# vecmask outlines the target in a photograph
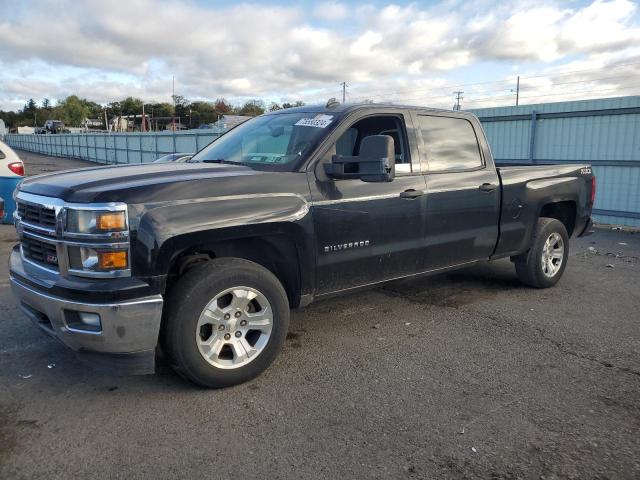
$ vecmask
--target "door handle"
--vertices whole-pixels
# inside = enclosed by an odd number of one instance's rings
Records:
[[[407,199],[414,199],[420,197],[425,194],[422,190],[409,189],[400,193],[400,198]]]
[[[484,192],[491,192],[497,188],[497,185],[495,184],[488,183],[484,183],[479,186],[479,189]]]

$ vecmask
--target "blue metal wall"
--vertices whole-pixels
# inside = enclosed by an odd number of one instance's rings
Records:
[[[116,133],[91,133],[48,135],[36,135],[10,134],[5,137],[6,143],[14,148],[60,157],[76,158],[106,164],[130,164],[151,162],[163,155],[169,153],[192,153],[198,151],[220,135],[210,130],[199,129],[176,132]]]
[[[547,164],[552,163],[591,163],[597,179],[597,194],[594,215],[597,222],[635,226],[640,226],[640,96],[552,103],[511,107],[501,107],[472,110],[482,121],[497,163]]]

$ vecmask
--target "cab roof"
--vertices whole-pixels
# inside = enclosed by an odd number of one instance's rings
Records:
[[[472,115],[470,112],[456,111],[419,106],[387,103],[347,103],[343,104],[338,102],[329,104],[315,104],[289,108],[266,113],[266,115],[274,115],[288,113],[308,113],[338,115],[345,115],[354,111],[370,109],[374,110],[385,109],[398,109],[419,110],[427,112],[455,113],[468,116]]]

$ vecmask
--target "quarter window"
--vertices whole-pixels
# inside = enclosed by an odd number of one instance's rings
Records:
[[[429,172],[468,170],[481,167],[483,164],[476,135],[472,125],[468,120],[460,118],[418,115],[418,121],[423,141],[423,148],[426,152],[426,157]]]

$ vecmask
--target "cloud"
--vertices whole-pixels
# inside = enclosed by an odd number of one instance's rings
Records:
[[[634,48],[640,47],[640,26],[636,4],[628,0],[596,0],[581,7],[567,8],[568,2],[558,1],[537,2],[509,0],[498,4],[484,0],[464,2],[448,0],[426,6],[416,3],[381,6],[327,2],[310,7],[239,3],[227,6],[165,0],[131,0],[127,2],[26,0],[18,10],[0,6],[0,82],[0,106],[19,104],[29,98],[60,97],[73,92],[103,103],[127,95],[167,101],[171,93],[171,76],[176,76],[176,93],[195,99],[260,97],[314,100],[336,95],[339,83],[347,80],[358,95],[373,91],[395,90],[445,81],[448,76],[484,63],[517,64],[523,69],[551,62],[555,68],[576,60],[600,64],[632,56]],[[467,83],[496,78],[491,70],[483,78],[471,77]]]
[[[318,18],[322,20],[329,21],[339,21],[345,19],[348,15],[349,11],[346,5],[342,3],[331,1],[333,2],[319,2],[313,10],[313,15]]]

